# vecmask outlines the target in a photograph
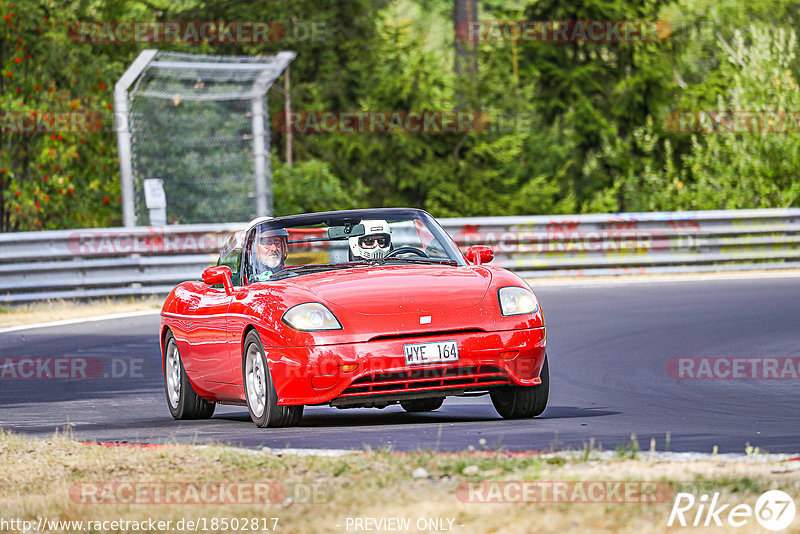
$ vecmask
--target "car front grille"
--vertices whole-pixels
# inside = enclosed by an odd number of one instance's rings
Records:
[[[456,389],[479,389],[486,386],[491,386],[509,384],[510,380],[504,371],[496,366],[488,365],[458,367],[429,367],[422,369],[412,369],[403,371],[371,374],[360,377],[341,393],[339,397],[352,397],[402,393],[422,391]]]

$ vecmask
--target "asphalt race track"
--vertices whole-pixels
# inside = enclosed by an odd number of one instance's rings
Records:
[[[715,444],[721,452],[743,453],[747,443],[773,453],[800,453],[800,379],[676,379],[667,374],[667,360],[682,357],[800,358],[800,277],[756,278],[572,286],[534,286],[546,313],[551,380],[550,405],[540,418],[505,422],[496,414],[488,397],[448,399],[440,410],[429,414],[405,414],[401,408],[341,410],[325,407],[307,407],[300,427],[287,429],[260,429],[251,424],[246,407],[218,407],[212,421],[174,421],[167,410],[157,337],[158,315],[0,333],[0,358],[82,356],[95,363],[87,372],[98,377],[78,380],[15,379],[6,372],[0,382],[0,427],[44,438],[69,424],[77,437],[89,440],[143,442],[223,442],[251,447],[362,448],[464,450],[471,446],[477,449],[540,450],[565,447],[580,448],[594,438],[594,445],[609,449],[628,445],[633,433],[644,450],[655,437],[657,450],[710,452]]]

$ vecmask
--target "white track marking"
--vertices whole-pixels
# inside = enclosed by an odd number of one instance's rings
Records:
[[[598,276],[596,280],[592,280],[593,276],[577,276],[573,279],[565,279],[561,277],[555,280],[544,277],[540,278],[525,278],[532,287],[553,287],[557,286],[582,287],[593,287],[607,285],[643,284],[658,283],[673,283],[711,281],[760,279],[771,278],[779,279],[786,278],[800,278],[800,271],[794,270],[790,272],[765,272],[749,273],[745,272],[737,273],[721,273],[689,275],[623,275],[613,278],[602,276]]]
[[[27,330],[78,324],[100,321],[135,317],[160,314],[160,310],[149,310],[143,311],[123,313],[111,314],[89,317],[80,318],[49,322],[29,324],[3,328],[0,328],[0,334],[5,333]]]

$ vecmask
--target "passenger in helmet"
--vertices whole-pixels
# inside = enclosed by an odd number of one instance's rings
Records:
[[[253,265],[254,281],[261,281],[269,279],[273,274],[284,269],[284,263],[288,254],[288,231],[285,229],[276,229],[272,230],[265,230],[256,236],[253,246]]]
[[[349,245],[351,253],[353,259],[371,260],[384,258],[391,249],[391,232],[388,223],[384,220],[364,220],[360,222],[365,227],[365,234],[361,236],[356,236],[348,238]]]

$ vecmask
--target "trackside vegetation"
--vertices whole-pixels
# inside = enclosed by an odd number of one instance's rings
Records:
[[[294,133],[291,165],[285,153],[286,132],[270,124],[276,214],[373,206],[422,206],[438,217],[665,210],[788,207],[800,205],[800,102],[797,28],[800,22],[798,0],[654,0],[648,1],[468,0],[273,0],[267,3],[238,0],[169,0],[88,2],[81,0],[0,1],[0,114],[0,232],[121,225],[120,193],[112,93],[115,81],[143,48],[223,55],[260,55],[291,48],[299,54],[291,66],[292,108],[297,111],[473,111],[489,118],[481,131],[456,133]],[[105,42],[74,38],[69,29],[80,21],[275,21],[286,31],[269,42],[195,43]],[[474,5],[479,21],[660,21],[653,39],[575,40],[506,39],[489,25],[472,47],[458,42],[453,6]],[[274,115],[284,109],[282,78],[269,93],[269,108]],[[81,119],[80,127],[49,130],[55,121]],[[181,162],[190,167],[215,156],[213,143],[203,158]],[[21,117],[38,125],[35,133],[20,131]]]
[[[695,495],[719,493],[719,502],[753,505],[763,492],[777,487],[795,497],[800,490],[799,462],[760,459],[751,455],[744,460],[728,461],[711,457],[697,461],[682,461],[615,454],[602,455],[596,450],[543,454],[482,451],[459,453],[369,451],[333,456],[305,456],[278,450],[244,450],[221,445],[103,446],[78,442],[69,431],[43,439],[31,439],[0,429],[0,518],[30,521],[73,521],[57,531],[78,531],[75,521],[172,521],[173,532],[180,521],[203,521],[211,531],[223,531],[220,520],[259,521],[258,528],[286,532],[345,532],[348,519],[352,533],[355,519],[410,520],[409,532],[430,531],[431,519],[457,532],[530,532],[532,517],[548,532],[665,532],[676,492],[684,491]],[[552,487],[558,483],[570,488],[552,502],[516,502],[518,494],[503,489],[523,483]],[[110,532],[158,531],[157,527],[131,523],[113,526],[108,522]],[[641,488],[659,488],[653,499],[641,497]],[[737,532],[758,532],[758,525],[751,523]],[[787,532],[798,532],[797,520]],[[505,497],[513,502],[494,502]],[[222,497],[225,505],[212,502]]]

